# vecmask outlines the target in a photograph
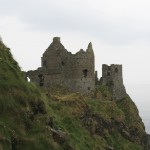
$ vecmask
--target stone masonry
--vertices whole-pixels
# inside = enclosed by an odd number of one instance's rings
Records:
[[[54,36],[53,41],[44,53],[41,59],[41,67],[36,70],[32,71],[28,71],[26,74],[26,77],[29,77],[31,81],[40,86],[47,88],[59,85],[65,87],[71,91],[87,93],[94,90],[95,88],[95,77],[94,70],[95,72],[94,61],[94,54],[93,50],[92,45],[90,42],[86,51],[85,51],[81,49],[80,51],[75,54],[71,54],[73,53],[67,51],[63,45],[62,45],[59,37],[55,37]]]
[[[102,77],[100,81],[97,76],[97,71],[95,71],[95,64],[93,48],[91,43],[90,42],[86,51],[82,49],[78,52],[76,54],[72,54],[72,53],[67,51],[63,45],[62,45],[59,37],[54,37],[52,42],[48,48],[46,50],[43,55],[41,59],[41,67],[36,70],[26,72],[26,77],[29,77],[31,81],[35,83],[36,85],[41,86],[45,88],[50,88],[58,85],[64,87],[73,92],[88,93],[95,90],[95,85],[100,85],[107,86],[112,93],[115,100],[119,100],[125,97],[126,96],[126,92],[125,88],[123,84],[122,71],[122,65],[114,65],[114,64],[110,66],[103,64],[102,69]]]
[[[122,65],[115,65],[113,64],[109,66],[105,64],[103,64],[102,67],[102,76],[100,84],[108,87],[111,92],[112,92],[113,96],[116,99],[114,100],[119,100],[125,97],[126,96],[126,92],[125,88],[123,84],[122,71]]]

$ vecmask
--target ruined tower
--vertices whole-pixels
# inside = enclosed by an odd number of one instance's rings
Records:
[[[126,92],[125,88],[123,84],[122,71],[122,65],[115,65],[113,64],[109,66],[105,64],[103,64],[102,67],[102,73],[101,84],[107,86],[112,93],[114,98],[117,100],[119,100],[125,97],[126,96]]]
[[[42,86],[46,88],[55,86],[60,85],[65,87],[69,89],[70,91],[77,92],[87,93],[94,90],[95,86],[95,77],[94,73],[95,69],[94,62],[94,54],[92,46],[92,43],[89,43],[87,50],[85,51],[81,49],[80,51],[75,54],[71,54],[73,53],[67,51],[63,45],[62,45],[59,37],[55,37],[54,36],[53,41],[43,54],[42,58],[41,59],[41,67],[36,70],[32,71],[28,71],[26,74],[31,80],[31,81],[40,86]]]
[[[95,89],[95,85],[102,85],[107,86],[110,91],[112,92],[114,99],[119,100],[125,97],[126,96],[126,92],[125,88],[123,84],[122,71],[122,65],[115,65],[113,64],[109,66],[104,64],[102,67],[102,77],[100,81],[99,81],[97,76],[97,72],[95,72],[95,59],[91,41],[89,44],[86,51],[82,49],[75,54],[73,54],[65,49],[61,42],[60,37],[54,37],[52,42],[43,54],[41,58],[41,66],[37,70],[33,70],[26,72],[26,77],[29,77],[31,82],[32,81],[37,85],[46,88],[50,88],[56,86],[62,86],[73,92],[88,93],[94,90]]]

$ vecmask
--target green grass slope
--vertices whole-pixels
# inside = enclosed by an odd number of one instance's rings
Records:
[[[138,111],[135,105],[129,97],[119,101],[115,102],[106,87],[98,87],[95,92],[96,93],[89,96],[84,96],[78,93],[70,93],[60,87],[54,90],[46,91],[39,89],[31,83],[26,82],[22,73],[17,63],[13,58],[8,48],[0,41],[0,150],[77,150],[109,150],[113,149],[118,150],[144,150],[143,137],[145,135],[144,126],[138,114]]]

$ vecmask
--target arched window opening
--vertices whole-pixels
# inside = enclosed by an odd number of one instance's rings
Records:
[[[62,61],[61,64],[63,67],[65,65],[64,61]]]
[[[26,78],[27,82],[30,82],[32,80],[27,76]]]
[[[118,73],[118,68],[115,68],[115,73]]]
[[[31,80],[28,76],[25,76],[25,80],[28,82],[32,81]]]
[[[88,74],[88,70],[86,69],[84,69],[83,72],[83,76],[86,78]]]
[[[111,75],[109,70],[108,72],[107,70],[107,76],[110,76]]]
[[[42,86],[44,85],[44,78],[43,74],[40,74],[38,75],[39,79],[39,85]]]
[[[44,60],[43,65],[44,66],[46,67],[47,66],[47,62],[48,61]]]

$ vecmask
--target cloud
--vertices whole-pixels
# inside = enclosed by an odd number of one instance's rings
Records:
[[[14,1],[6,0],[0,0],[0,32],[4,41],[8,41],[8,45],[13,49],[13,53],[22,66],[26,70],[33,68],[39,67],[40,63],[40,58],[45,48],[50,44],[52,36],[61,36],[64,46],[69,50],[74,52],[82,48],[86,48],[88,42],[92,41],[95,52],[96,60],[96,67],[99,71],[102,63],[122,63],[127,69],[125,75],[130,82],[134,81],[135,82],[146,82],[150,74],[145,64],[149,64],[149,50],[150,46],[149,42],[150,38],[150,16],[149,18],[150,10],[150,2],[147,0],[128,0],[124,1],[118,0],[80,0],[60,0],[62,1],[54,0],[12,0]],[[139,67],[144,69],[145,75],[145,79],[140,77],[144,74],[139,73],[138,78],[131,78],[133,71],[135,72],[133,76],[139,71]],[[33,52],[33,51],[36,51],[36,59]],[[34,60],[32,64],[30,62]]]
[[[81,0],[83,1],[75,0],[60,0],[62,1],[54,0],[25,0],[19,1],[21,0],[15,0],[11,1],[5,0],[6,1],[0,0],[0,15],[14,15],[18,17],[20,21],[26,23],[28,26],[28,30],[34,30],[46,32],[78,32],[89,35],[96,38],[103,40],[108,43],[119,44],[127,44],[131,43],[135,41],[142,40],[148,41],[150,38],[150,18],[149,16],[150,12],[149,8],[150,6],[150,2],[146,0],[141,1],[139,0],[126,0],[128,1],[113,0],[115,1],[109,0],[104,1],[100,0]]]

